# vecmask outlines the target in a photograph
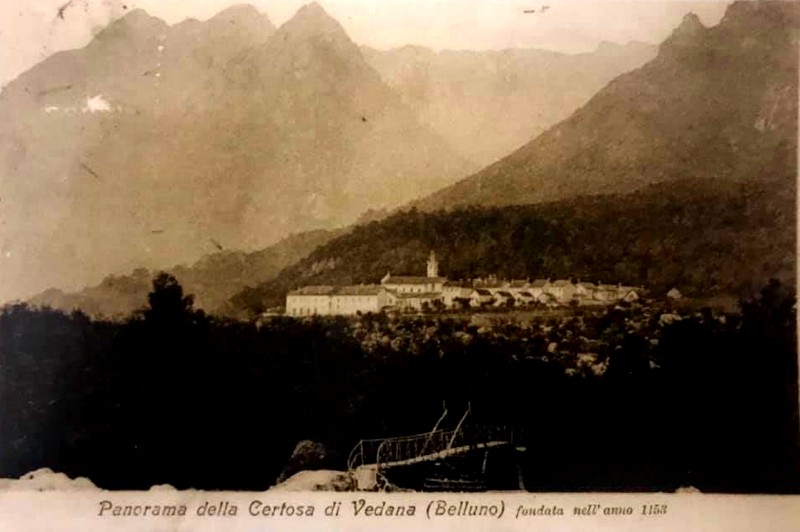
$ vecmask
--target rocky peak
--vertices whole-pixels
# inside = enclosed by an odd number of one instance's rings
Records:
[[[264,15],[260,12],[252,4],[235,4],[224,9],[211,18],[211,20],[218,19],[235,19],[245,17],[260,17]]]
[[[735,2],[728,7],[722,20],[720,26],[727,29],[742,27],[750,28],[751,32],[753,28],[772,29],[781,29],[792,28],[797,29],[800,25],[800,4],[797,2],[781,0],[753,0],[741,1]]]
[[[257,46],[263,43],[275,33],[275,27],[266,14],[262,14],[254,7],[248,4],[240,4],[225,9],[204,23],[202,39],[215,48],[215,53],[228,57],[222,50],[230,50],[234,51],[247,46]]]
[[[342,26],[323,9],[318,3],[314,2],[301,7],[294,16],[281,27],[279,31],[303,38],[314,37],[324,37],[328,40],[337,39],[350,40]]]
[[[659,47],[660,56],[671,55],[670,52],[691,49],[702,46],[704,40],[703,38],[707,33],[707,29],[702,23],[697,15],[690,12],[684,16],[679,26],[676,27],[671,34]]]
[[[691,38],[696,36],[706,29],[699,18],[695,13],[690,12],[685,15],[684,16],[679,26],[674,29],[671,35],[671,38]]]
[[[337,76],[343,72],[357,70],[361,76],[370,76],[369,69],[364,61],[358,46],[352,42],[342,26],[318,4],[312,3],[301,7],[294,16],[282,25],[270,38],[269,47],[262,52],[259,60],[272,62],[274,71],[287,72],[312,71],[332,73],[338,72]]]
[[[95,45],[113,42],[122,43],[134,41],[135,42],[141,42],[162,37],[167,33],[169,27],[163,20],[152,16],[142,9],[135,9],[124,16],[114,21],[97,35],[90,45]]]
[[[267,15],[258,11],[255,7],[249,4],[238,4],[223,10],[213,17],[208,22],[209,26],[235,29],[248,28],[257,28],[270,33],[274,31],[275,27]]]
[[[111,24],[108,29],[123,28],[128,31],[151,32],[155,32],[164,31],[168,26],[163,20],[152,16],[142,9],[135,9]]]

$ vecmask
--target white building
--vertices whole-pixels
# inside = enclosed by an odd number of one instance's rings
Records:
[[[484,306],[493,303],[494,299],[493,295],[488,289],[482,288],[476,288],[471,292],[470,299],[470,306],[474,308]]]
[[[307,286],[288,292],[286,300],[286,314],[292,316],[331,315],[331,295],[334,290],[334,286]]]
[[[421,310],[426,306],[432,308],[444,304],[443,287],[446,279],[438,276],[438,262],[432,250],[427,262],[427,276],[394,276],[387,274],[381,281],[381,285],[319,286],[308,286],[299,288],[288,293],[286,299],[286,314],[290,316],[337,315],[353,315],[358,313],[379,312],[388,307],[395,307],[399,309]]]
[[[463,302],[468,302],[473,290],[472,284],[465,282],[445,282],[443,286],[443,298],[444,304],[448,307],[454,307],[459,300]]]
[[[381,281],[381,286],[391,291],[401,294],[411,293],[418,294],[434,294],[441,295],[446,279],[438,276],[438,262],[432,250],[427,262],[427,276],[393,276],[389,272]]]
[[[287,294],[286,305],[286,314],[295,317],[319,315],[353,315],[359,313],[378,312],[384,308],[396,304],[396,298],[388,290],[378,285],[355,285],[351,286],[307,286],[292,291]]]
[[[389,273],[378,284],[342,286],[307,286],[288,292],[286,300],[286,315],[293,316],[333,315],[353,315],[358,313],[379,312],[387,308],[418,311],[446,307],[452,308],[458,306],[458,301],[467,302],[473,308],[493,304],[497,306],[528,305],[535,303],[551,305],[563,305],[576,302],[580,304],[607,304],[622,300],[633,303],[640,298],[640,289],[628,286],[581,282],[564,279],[554,280],[545,279],[527,280],[500,280],[492,276],[486,279],[477,279],[467,282],[450,282],[445,278],[439,276],[439,266],[435,253],[431,251],[427,263],[427,276],[394,276]],[[674,289],[669,293],[674,295],[678,291]]]

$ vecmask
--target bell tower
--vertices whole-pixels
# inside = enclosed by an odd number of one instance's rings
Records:
[[[435,255],[435,251],[431,250],[427,263],[427,277],[431,278],[438,277],[438,262]]]

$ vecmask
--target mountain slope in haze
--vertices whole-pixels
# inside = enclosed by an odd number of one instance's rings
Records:
[[[360,227],[323,245],[273,279],[251,289],[245,289],[233,299],[235,306],[254,314],[266,306],[283,305],[287,291],[304,285],[377,283],[386,273],[424,275],[427,255],[434,249],[439,259],[441,273],[451,279],[466,279],[496,275],[502,278],[569,278],[644,286],[659,295],[676,286],[688,296],[740,295],[759,287],[773,277],[792,282],[795,276],[794,188],[782,187],[780,178],[753,184],[731,184],[715,179],[700,181],[686,179],[648,186],[634,193],[588,196],[542,204],[499,207],[471,207],[450,211],[425,212],[412,209]]]
[[[222,251],[205,256],[191,266],[177,266],[166,270],[177,278],[185,292],[194,296],[195,308],[200,308],[210,313],[224,312],[229,299],[241,290],[267,281],[286,267],[302,259],[319,246],[341,234],[342,230],[334,231],[317,230],[289,236],[276,244],[260,251],[249,253]],[[77,309],[91,316],[111,318],[123,318],[147,305],[147,294],[152,291],[152,281],[157,272],[139,268],[128,275],[108,276],[99,284],[70,294],[57,289],[49,289],[30,299],[29,304],[40,307],[44,306],[69,312]]]
[[[447,139],[464,157],[484,166],[492,163],[528,142],[548,127],[566,118],[615,77],[640,66],[655,56],[658,47],[648,44],[632,42],[625,45],[603,43],[592,53],[568,54],[532,49],[510,49],[498,51],[465,51],[445,50],[438,52],[423,47],[409,46],[383,51],[362,47],[365,59],[419,116],[421,120]]]
[[[0,193],[5,236],[1,244],[4,284],[0,299],[22,296],[52,286],[70,290],[93,283],[110,272],[129,271],[138,267],[156,268],[193,261],[214,250],[211,238],[227,249],[260,249],[288,234],[313,229],[329,229],[350,223],[368,208],[393,207],[445,186],[476,169],[454,153],[442,138],[418,122],[412,112],[365,62],[341,26],[317,5],[311,3],[278,29],[252,7],[238,5],[205,22],[189,21],[170,26],[138,9],[107,26],[85,48],[55,54],[7,85],[0,97]]]
[[[659,56],[639,69],[618,77],[575,113],[512,154],[481,171],[417,203],[421,208],[432,209],[474,204],[481,205],[519,204],[554,200],[584,194],[628,192],[649,184],[683,178],[701,179],[720,178],[726,181],[752,181],[775,175],[787,177],[792,187],[796,172],[798,54],[797,50],[798,4],[793,2],[745,2],[732,3],[719,25],[706,29],[695,15],[689,15],[659,49]]]

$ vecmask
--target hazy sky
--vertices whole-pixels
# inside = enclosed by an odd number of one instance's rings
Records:
[[[693,1],[633,0],[624,1],[570,0],[320,0],[320,4],[342,24],[355,42],[381,48],[415,44],[441,49],[492,49],[514,47],[534,47],[570,52],[592,50],[603,40],[622,43],[633,40],[657,43],[664,39],[688,11],[696,13],[706,25],[717,24],[728,2],[720,0]],[[5,83],[56,51],[84,46],[98,29],[132,9],[141,8],[171,24],[187,18],[206,19],[228,6],[240,3],[249,3],[266,13],[277,26],[283,23],[307,0],[253,0],[246,2],[231,0],[73,0],[63,11],[63,19],[58,16],[59,7],[65,5],[69,0],[0,0],[0,84]],[[535,9],[538,13],[524,14],[526,9]],[[543,5],[551,6],[546,12],[539,12]]]

